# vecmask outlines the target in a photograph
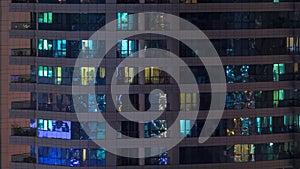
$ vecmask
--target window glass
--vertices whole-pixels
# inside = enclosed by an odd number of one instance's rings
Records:
[[[180,137],[184,137],[192,135],[191,134],[191,128],[192,128],[191,124],[191,120],[180,120]]]
[[[68,121],[48,120],[38,119],[38,137],[45,138],[56,138],[67,139],[71,139],[71,123],[72,122]]]
[[[167,136],[167,121],[165,120],[154,120],[152,121],[147,123],[146,122],[144,126],[145,134],[145,138],[155,137],[160,138],[166,138]]]
[[[180,93],[180,110],[185,111],[197,110],[198,109],[197,104],[197,93]]]
[[[52,16],[52,12],[47,12],[43,13],[39,13],[38,16],[38,22],[41,23],[52,23],[52,19],[53,21]]]
[[[134,28],[134,16],[131,14],[124,12],[122,13],[117,13],[117,29],[120,30],[133,30]]]
[[[138,51],[138,47],[139,43],[138,40],[121,40],[117,42],[117,58],[124,58],[129,56],[130,57],[135,57],[137,56],[133,54],[137,51]]]
[[[254,144],[236,144],[238,145],[234,145],[234,162],[244,162],[255,161],[254,155],[255,153],[255,148]]]
[[[91,85],[95,84],[96,72],[94,67],[82,67],[80,68],[81,70],[81,85]]]

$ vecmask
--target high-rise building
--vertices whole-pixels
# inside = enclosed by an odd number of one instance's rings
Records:
[[[11,134],[11,128],[17,124],[24,127],[28,125],[29,120],[23,119],[11,119],[9,116],[9,112],[11,105],[11,101],[25,100],[30,99],[30,94],[22,92],[10,92],[9,87],[10,79],[11,75],[23,74],[30,70],[28,66],[16,65],[9,65],[9,58],[12,48],[28,48],[28,45],[30,45],[26,39],[15,39],[9,38],[10,24],[13,17],[16,22],[30,22],[30,13],[23,13],[23,15],[19,15],[16,13],[9,13],[9,7],[10,1],[2,0],[4,1],[0,1],[0,35],[1,39],[0,44],[0,65],[0,79],[1,83],[0,85],[1,91],[0,106],[1,114],[0,118],[1,120],[0,124],[1,132],[0,136],[1,144],[0,151],[1,149],[0,160],[0,168],[9,168],[10,159],[13,154],[19,154],[28,152],[29,150],[28,146],[24,145],[13,145],[9,143],[9,139]]]
[[[10,53],[9,61],[15,74],[9,72],[5,75],[10,75],[10,92],[18,92],[15,100],[11,102],[10,117],[22,121],[13,125],[9,144],[25,146],[24,150],[13,149],[10,164],[10,169],[40,168],[45,169],[77,167],[92,168],[171,168],[175,169],[190,168],[216,168],[220,169],[231,168],[275,168],[299,168],[299,145],[300,117],[299,110],[298,68],[300,48],[300,3],[293,0],[116,0],[14,0],[4,2],[1,25],[11,23],[5,33],[1,33],[1,50],[3,57]],[[114,46],[106,55],[107,60],[96,67],[90,65],[88,61],[99,60],[100,55],[107,49],[107,44],[101,37],[94,41],[89,37],[99,29],[116,19],[116,32],[132,32],[140,30],[157,31],[168,31],[173,23],[166,22],[168,14],[175,15],[192,23],[205,33],[221,58],[226,79],[227,91],[223,116],[214,132],[206,142],[199,144],[198,139],[207,117],[209,108],[213,104],[211,86],[212,77],[208,76],[207,68],[217,66],[213,62],[204,66],[197,56],[205,55],[205,51],[193,50],[182,42],[171,37],[152,34],[138,35],[116,40]],[[141,50],[148,52],[151,48],[157,48],[177,54],[189,67],[198,85],[199,93],[191,92],[180,92],[173,77],[160,66],[150,66],[141,71],[141,65],[127,66],[118,66],[125,58],[140,57],[133,54]],[[120,141],[125,140],[124,135],[143,140],[155,139],[167,140],[174,132],[183,140],[171,149],[167,149],[162,145],[145,148],[142,152],[136,145],[116,150],[128,155],[153,152],[162,152],[154,156],[140,159],[120,156],[109,152],[107,148],[98,146],[92,140],[105,140],[109,142],[111,138]],[[120,113],[130,111],[129,104],[138,110],[165,111],[159,118],[145,123],[137,123],[124,118]],[[78,121],[75,111],[94,117],[97,112],[102,114],[108,122],[98,121]],[[130,84],[130,94],[121,93],[111,97],[111,78],[115,78],[118,88]],[[182,66],[175,71],[183,85],[191,83],[184,75],[187,67]],[[187,113],[186,118],[179,119],[177,130],[168,131],[173,124],[179,111]],[[74,88],[95,86],[96,93],[74,93]],[[184,39],[195,46],[206,44],[207,40],[191,39]],[[188,113],[192,110],[199,110],[197,120],[190,119]],[[187,25],[179,22],[177,26],[184,31],[189,31]],[[110,135],[107,126],[112,126],[118,134]],[[6,48],[3,37],[13,44]],[[80,54],[83,61],[79,65],[75,64]],[[159,12],[143,15],[132,15],[144,12]],[[151,93],[156,87],[164,92]],[[2,162],[5,154],[2,150]],[[143,17],[148,18],[144,24]],[[129,97],[129,101],[124,98]]]

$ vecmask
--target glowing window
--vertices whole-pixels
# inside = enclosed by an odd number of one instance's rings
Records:
[[[71,139],[71,122],[69,121],[48,120],[39,119],[38,122],[38,137],[45,138],[56,138],[67,139]]]
[[[38,76],[41,77],[47,77],[51,78],[53,75],[53,71],[52,67],[46,66],[39,66],[38,72]]]
[[[286,47],[290,53],[300,52],[299,51],[299,45],[300,47],[299,42],[299,37],[287,37],[286,40],[286,45],[287,45]]]
[[[255,153],[255,148],[254,144],[236,144],[238,145],[234,145],[234,161],[237,162],[244,162],[255,161],[254,155]]]
[[[105,73],[106,75],[105,69],[106,71],[105,67],[100,67],[99,70],[99,77],[101,78],[105,78]]]
[[[185,111],[197,110],[198,109],[197,106],[197,93],[181,93],[180,96],[180,110]]]
[[[170,79],[168,75],[164,72],[159,69],[161,68],[155,67],[146,67],[144,71],[144,80],[145,84],[166,84],[170,83]]]
[[[167,136],[167,121],[165,120],[154,120],[152,121],[147,123],[146,122],[144,126],[145,134],[145,138],[153,137],[162,138],[166,138]]]
[[[41,50],[52,50],[53,44],[52,45],[52,40],[40,39],[39,38],[38,45],[38,49]]]
[[[273,93],[273,102],[275,107],[278,107],[279,105],[279,101],[285,100],[284,99],[285,95],[284,97],[285,91],[283,90],[274,90]]]
[[[117,83],[120,84],[132,84],[137,83],[137,76],[138,68],[134,67],[117,67],[116,73]]]
[[[56,76],[55,80],[55,84],[61,84],[62,80],[62,67],[56,67],[56,69],[55,74],[56,72],[55,76]]]
[[[54,53],[54,57],[65,57],[66,55],[66,49],[67,51],[66,45],[67,47],[66,43],[67,44],[66,40],[53,40],[53,47]]]
[[[39,13],[38,16],[38,22],[41,23],[52,23],[53,21],[52,16],[53,16],[52,12],[47,12],[43,13]]]
[[[283,64],[273,64],[273,81],[279,81],[280,79],[280,75],[284,74],[285,72],[285,65]]]
[[[81,84],[84,85],[90,85],[95,84],[96,72],[94,67],[81,67]]]
[[[191,124],[191,120],[180,120],[180,137],[184,137],[192,135],[191,134],[191,128],[192,128]]]
[[[138,49],[138,41],[136,40],[121,40],[119,41],[118,41],[117,45],[116,49],[117,47],[117,56],[118,58],[122,58],[130,56],[132,57],[135,55],[133,55]]]
[[[117,29],[120,30],[133,30],[134,28],[134,16],[132,14],[126,13],[117,13]]]

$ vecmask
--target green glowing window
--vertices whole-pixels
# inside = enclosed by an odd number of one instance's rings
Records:
[[[52,23],[53,19],[52,21],[52,12],[48,12],[44,13],[39,13],[38,16],[38,23]]]
[[[52,50],[53,44],[52,45],[52,40],[40,39],[38,41],[38,49],[41,50]]]
[[[284,99],[284,90],[274,90],[273,93],[273,102],[275,107],[278,107],[279,101],[285,100]]]
[[[38,72],[38,76],[41,77],[50,77],[50,79],[53,75],[53,72],[52,67],[44,66],[39,66]]]
[[[273,67],[273,80],[275,81],[279,81],[280,79],[280,75],[284,74],[285,72],[285,65],[283,64],[274,64]]]
[[[279,0],[273,0],[274,3],[279,3]]]

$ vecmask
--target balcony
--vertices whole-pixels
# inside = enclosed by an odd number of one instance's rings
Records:
[[[11,160],[12,162],[19,163],[36,163],[36,158],[31,156],[29,155],[31,154],[19,154],[15,155],[12,155]]]
[[[36,109],[36,107],[35,102],[27,101],[14,101],[16,102],[12,102],[11,105],[11,109],[23,109],[27,110],[25,109],[29,110],[31,109],[32,110]]]
[[[12,22],[11,25],[11,29],[14,30],[34,30],[36,29],[36,25],[35,23],[23,22]]]
[[[36,3],[36,0],[12,0],[12,3]]]
[[[36,56],[36,51],[35,49],[25,48],[22,48],[18,49],[12,49],[11,52],[11,56]]]
[[[26,75],[11,75],[11,83],[35,83],[35,79],[32,79],[30,75],[24,74]]]
[[[15,127],[17,128],[12,128],[11,131],[11,135],[14,136],[26,136],[35,137],[36,135],[36,130],[31,128]]]
[[[155,4],[159,3],[163,3],[167,4],[171,2],[168,0],[146,0],[145,3],[155,3]]]

